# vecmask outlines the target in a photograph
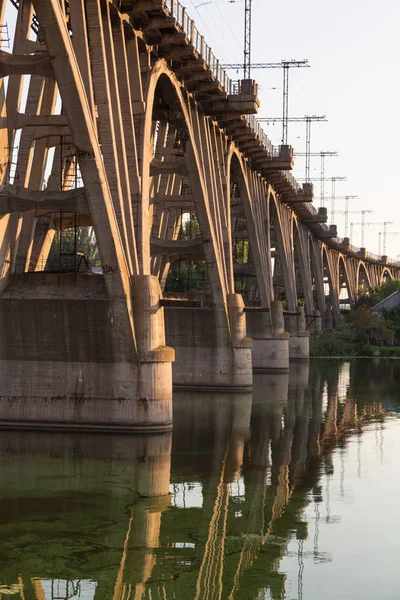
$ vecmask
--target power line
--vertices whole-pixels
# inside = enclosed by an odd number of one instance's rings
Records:
[[[287,146],[288,138],[289,106],[289,69],[294,67],[296,68],[309,67],[308,60],[283,60],[279,62],[263,63],[255,63],[253,64],[249,63],[248,78],[250,78],[250,67],[254,69],[274,69],[283,68],[283,106],[282,129],[282,144]],[[240,68],[240,64],[232,63],[224,64],[221,67],[228,69],[235,69]],[[245,66],[246,64],[246,48],[245,50]],[[245,39],[245,49],[246,47],[246,37]]]

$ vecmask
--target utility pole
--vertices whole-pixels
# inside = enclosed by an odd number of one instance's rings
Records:
[[[317,153],[312,153],[310,152],[309,156],[312,157],[316,156],[320,156],[321,160],[321,194],[320,192],[321,206],[324,207],[325,205],[325,157],[339,156],[337,151],[321,151]],[[295,156],[306,156],[306,153],[295,153]]]
[[[244,79],[251,79],[251,50],[252,28],[252,20],[251,16],[252,10],[252,0],[245,0],[245,13],[244,36],[244,52],[243,71]]]
[[[361,222],[357,223],[351,223],[351,236],[352,234],[352,229],[354,225],[361,225],[361,247],[364,247],[364,239],[365,227],[370,226],[383,225],[384,227],[384,234],[386,237],[386,227],[388,224],[392,224],[394,222],[387,222],[389,221],[381,222],[365,222],[365,214],[373,212],[374,211],[368,210],[362,210],[364,211],[360,211],[362,216],[362,218]],[[386,243],[385,245],[385,250],[386,248]]]
[[[273,63],[257,63],[251,64],[249,61],[247,75],[246,77],[246,61],[247,57],[246,48],[246,36],[245,38],[245,44],[244,71],[245,73],[244,78],[250,78],[250,69],[272,69],[283,68],[283,105],[282,128],[282,144],[287,146],[288,140],[289,105],[289,72],[290,68],[295,68],[310,67],[308,60],[282,60],[281,62]],[[237,69],[242,67],[242,65],[234,63],[221,64],[221,66],[226,69]],[[245,19],[245,31],[246,29],[246,17]],[[250,0],[246,0],[247,3]]]
[[[384,227],[383,232],[379,232],[379,254],[380,256],[381,246],[381,233],[383,236],[383,255],[386,255],[387,241],[387,235],[400,235],[400,233],[398,232],[387,232],[387,226],[388,224],[392,224],[394,222],[383,222]]]
[[[306,183],[311,182],[310,175],[310,168],[311,146],[311,123],[317,121],[328,121],[325,115],[320,116],[312,115],[307,115],[303,117],[295,117],[287,118],[289,122],[306,122],[306,150],[305,155],[306,159],[305,174],[305,179]],[[274,117],[272,118],[265,117],[257,119],[258,122],[266,122],[268,123],[279,122],[285,119]]]
[[[331,223],[334,223],[336,207],[336,182],[345,180],[345,178],[339,177],[333,177],[331,178],[332,184],[332,189],[331,210]]]
[[[353,196],[346,195],[348,196],[340,197],[336,197],[336,200],[343,199],[345,200],[345,207],[344,211],[338,211],[338,214],[344,214],[345,218],[345,237],[349,236],[348,235],[348,220],[349,214],[360,214],[360,211],[349,211],[349,200],[352,199],[357,199],[359,195],[351,195]]]

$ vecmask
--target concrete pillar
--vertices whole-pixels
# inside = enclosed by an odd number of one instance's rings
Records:
[[[125,597],[125,589],[134,588],[132,598],[143,598],[146,590],[146,584],[151,577],[153,569],[156,563],[154,554],[159,545],[159,541],[162,513],[169,508],[171,496],[169,492],[172,437],[171,433],[158,436],[142,436],[142,453],[138,455],[136,477],[134,489],[139,499],[135,501],[128,525],[127,532],[117,576],[115,580],[113,597],[119,600]]]
[[[314,332],[320,332],[322,329],[322,321],[321,314],[319,310],[314,310],[314,319],[310,328]]]
[[[138,355],[140,367],[140,376],[138,388],[139,397],[144,404],[149,402],[145,399],[160,401],[162,404],[145,407],[149,413],[154,412],[153,418],[157,421],[161,419],[172,423],[172,363],[175,357],[174,350],[165,344],[164,309],[160,307],[161,291],[158,278],[148,275],[139,275],[132,278],[134,318]]]
[[[285,332],[282,302],[271,301],[270,313],[265,313],[257,311],[247,313],[247,319],[249,335],[253,340],[253,371],[257,373],[270,373],[288,372],[289,368],[289,334]]]
[[[2,385],[0,404],[0,421],[1,425],[47,428],[61,428],[153,431],[170,429],[172,425],[172,363],[175,351],[165,346],[163,309],[159,306],[161,294],[158,280],[151,276],[138,276],[132,279],[135,334],[133,339],[126,311],[126,299],[109,299],[103,276],[75,274],[27,273],[11,276],[9,285],[0,298],[0,374]]]
[[[306,329],[305,313],[303,307],[298,307],[298,316],[293,318],[293,322],[291,325],[289,344],[289,356],[290,360],[309,360],[309,341],[310,333]]]
[[[332,331],[333,329],[333,318],[332,311],[328,308],[325,313],[323,321],[323,329],[327,331]]]
[[[252,370],[252,340],[247,335],[247,328],[246,315],[244,311],[244,302],[241,294],[228,294],[227,299],[229,321],[231,330],[232,357],[234,373],[234,382],[238,383],[239,387],[252,387],[253,383]]]
[[[185,308],[165,307],[167,344],[175,349],[176,359],[173,368],[173,383],[177,388],[186,389],[197,389],[207,391],[217,390],[248,391],[252,389],[252,358],[251,354],[252,342],[246,335],[246,320],[242,296],[235,294],[230,294],[227,298],[227,303],[230,332],[224,324],[226,317],[217,312],[219,309],[211,306],[199,308],[195,307]]]

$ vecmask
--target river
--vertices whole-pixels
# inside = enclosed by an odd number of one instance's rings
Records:
[[[2,431],[0,435],[0,600],[268,600],[398,599],[398,584],[400,419],[400,362],[376,359],[347,362],[319,360],[293,366],[289,375],[256,375],[253,394],[213,394],[181,392],[174,395],[174,433],[149,436]]]

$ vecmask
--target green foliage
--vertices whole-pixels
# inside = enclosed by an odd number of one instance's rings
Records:
[[[389,310],[383,310],[382,312],[382,316],[384,320],[388,323],[390,322],[391,324],[391,329],[396,332],[400,332],[400,306],[398,306],[394,308]]]
[[[201,237],[200,227],[197,218],[193,215],[192,218],[185,220],[181,226],[179,235],[179,239],[184,240],[196,239]]]
[[[357,349],[355,344],[353,344],[337,334],[337,332],[332,333],[326,332],[322,332],[310,336],[310,357],[340,357],[357,356]]]
[[[362,306],[373,307],[381,301],[389,296],[393,293],[400,290],[400,280],[388,280],[380,286],[373,288],[367,292],[363,292],[359,294],[355,307],[357,308]]]
[[[249,259],[249,244],[248,240],[235,240],[233,250],[234,262],[240,264],[247,264]]]
[[[400,346],[376,346],[359,342],[351,342],[349,336],[349,331],[337,330],[333,332],[323,332],[316,334],[310,335],[310,357],[318,358],[325,357],[323,358],[333,357],[338,358],[361,357],[371,357],[378,356],[384,358],[400,358]]]
[[[348,314],[347,320],[348,326],[357,332],[358,341],[368,344],[378,344],[392,341],[393,337],[393,333],[390,327],[391,322],[387,321],[372,313],[371,309],[365,306],[361,306]]]
[[[180,260],[171,263],[165,288],[165,292],[187,292],[200,293],[204,292],[204,285],[206,274],[206,265],[204,261],[191,261],[185,260],[179,261]]]
[[[76,248],[77,252],[83,252],[87,261],[90,263],[99,259],[99,253],[95,233],[93,227],[77,227],[76,232]],[[73,253],[75,245],[75,232],[74,228],[62,230],[62,252]],[[48,262],[52,264],[58,263],[60,250],[60,232],[56,232],[49,255]]]
[[[206,276],[206,266],[205,261],[188,260],[185,256],[171,263],[168,274],[165,290],[167,292],[187,292],[200,293],[204,292],[204,284]],[[180,240],[187,240],[196,239],[201,237],[200,227],[196,217],[193,214],[190,219],[184,220],[178,236]]]

